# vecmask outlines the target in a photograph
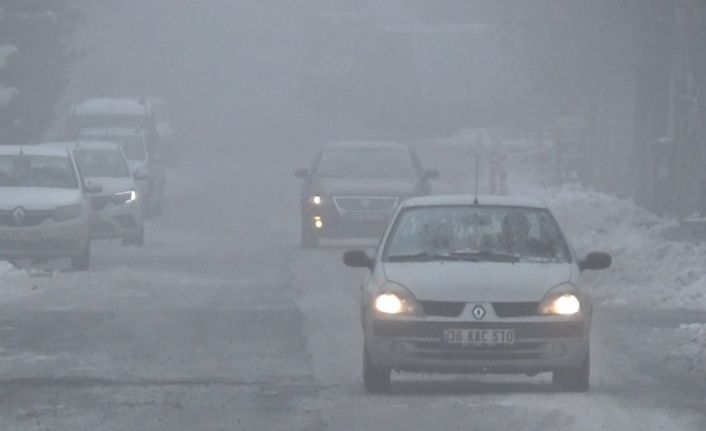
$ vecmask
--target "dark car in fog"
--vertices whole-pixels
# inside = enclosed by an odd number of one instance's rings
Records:
[[[306,247],[317,247],[320,238],[376,238],[383,233],[394,211],[403,200],[410,197],[430,194],[429,180],[439,177],[436,170],[424,170],[416,154],[406,145],[393,142],[365,141],[353,141],[329,144],[317,155],[311,169],[303,169],[296,172],[297,177],[304,179],[301,198],[302,230],[302,244]]]

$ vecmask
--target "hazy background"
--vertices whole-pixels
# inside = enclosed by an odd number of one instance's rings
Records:
[[[706,211],[703,174],[704,104],[701,90],[706,79],[706,2],[695,0],[522,0],[501,2],[489,0],[410,0],[348,1],[202,0],[103,1],[5,0],[1,4],[0,45],[19,47],[0,71],[0,86],[19,90],[2,108],[2,137],[9,141],[38,139],[56,112],[53,129],[57,132],[69,102],[96,95],[155,94],[170,100],[185,147],[247,151],[280,145],[291,147],[341,138],[388,137],[405,140],[450,135],[465,127],[493,127],[507,134],[536,138],[538,146],[555,144],[584,184],[636,197],[640,203],[660,212],[683,215]]]

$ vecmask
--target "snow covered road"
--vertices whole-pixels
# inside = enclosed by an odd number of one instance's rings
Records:
[[[168,214],[151,228],[147,248],[137,249],[102,243],[96,250],[96,269],[86,274],[11,271],[2,278],[15,293],[2,299],[0,318],[1,429],[25,430],[48,429],[104,430],[111,429],[171,430],[217,429],[270,430],[464,430],[468,429],[589,430],[700,430],[706,427],[703,411],[704,383],[664,361],[670,334],[683,323],[706,319],[701,313],[684,314],[666,309],[657,314],[649,307],[598,306],[593,336],[593,390],[587,395],[559,394],[549,384],[548,377],[479,377],[397,376],[392,395],[366,396],[361,383],[361,333],[357,310],[358,288],[365,274],[342,266],[339,246],[304,252],[297,245],[296,184],[289,180],[290,170],[260,171],[262,164],[287,165],[291,156],[246,154],[228,171],[234,181],[224,183],[216,173],[224,162],[209,160],[212,171],[193,170],[187,165],[191,185],[174,189]],[[219,192],[197,195],[198,189]],[[253,194],[252,180],[259,186]]]

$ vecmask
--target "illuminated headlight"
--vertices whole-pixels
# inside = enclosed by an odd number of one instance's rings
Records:
[[[323,229],[324,225],[324,223],[322,218],[323,217],[317,216],[315,217],[314,218],[314,227],[317,229]]]
[[[310,198],[310,202],[311,204],[316,206],[320,206],[323,204],[323,200],[322,196],[318,195],[315,195]]]
[[[578,313],[581,308],[579,299],[574,295],[568,294],[559,297],[554,300],[551,304],[549,308],[550,314],[565,315],[573,315]]]
[[[402,302],[399,297],[395,295],[390,293],[379,295],[375,301],[375,309],[380,312],[386,314],[398,314],[402,312]]]
[[[57,207],[53,212],[52,218],[57,222],[61,222],[71,220],[80,217],[82,213],[82,204],[75,204],[67,206]]]
[[[581,302],[578,291],[575,286],[568,284],[563,284],[551,290],[545,297],[540,306],[540,313],[546,315],[558,315],[569,316],[578,314],[581,310]]]
[[[137,199],[137,195],[136,191],[133,190],[129,191],[116,193],[113,195],[113,199],[116,204],[128,204],[133,202]]]
[[[391,282],[387,282],[382,287],[381,292],[374,300],[373,307],[377,312],[388,315],[412,315],[421,316],[423,312],[421,307],[412,293],[404,287],[398,284]]]

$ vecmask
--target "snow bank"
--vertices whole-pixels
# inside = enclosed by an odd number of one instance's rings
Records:
[[[666,359],[670,365],[675,365],[680,369],[685,369],[691,372],[696,372],[701,376],[706,369],[706,324],[686,324],[679,327],[674,334],[676,345]]]
[[[39,271],[35,274],[28,271],[16,268],[8,262],[0,261],[0,305],[12,302],[19,299],[29,296],[36,292],[38,288],[35,284],[33,278],[41,275]]]
[[[667,240],[667,232],[675,228],[678,222],[661,218],[638,206],[631,200],[587,190],[577,185],[571,185],[538,192],[553,210],[580,256],[592,251],[606,251],[613,255],[613,267],[607,271],[585,273],[588,282],[594,286],[595,296],[604,303],[615,305],[633,305],[666,308],[706,309],[706,246]]]

